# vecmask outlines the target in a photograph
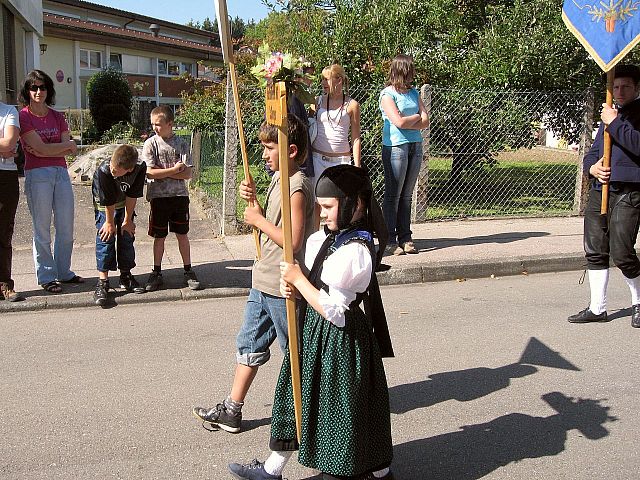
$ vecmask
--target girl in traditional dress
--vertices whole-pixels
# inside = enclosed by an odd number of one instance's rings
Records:
[[[393,354],[375,273],[387,241],[387,233],[380,209],[373,196],[370,180],[362,169],[345,164],[327,169],[320,177],[316,187],[316,195],[326,221],[324,230],[314,233],[307,241],[305,263],[310,272],[307,279],[298,265],[281,262],[281,293],[290,298],[293,286],[302,296],[301,376],[302,396],[302,438],[297,442],[292,392],[289,354],[285,355],[274,398],[270,446],[272,453],[265,463],[255,460],[249,465],[232,464],[228,467],[238,479],[282,480],[282,472],[293,451],[299,448],[299,460],[302,465],[322,471],[324,479],[394,479],[390,469],[393,452],[391,434],[388,391],[382,358]],[[379,249],[377,254],[373,241],[374,233],[379,239]],[[364,312],[359,306],[364,302]]]

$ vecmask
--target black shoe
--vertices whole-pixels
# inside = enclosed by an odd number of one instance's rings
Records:
[[[128,273],[128,274],[120,274],[119,284],[120,288],[124,289],[129,292],[133,292],[138,294],[145,293],[145,288],[140,285],[132,274]]]
[[[631,326],[635,328],[640,328],[640,304],[637,304],[632,306],[632,315]]]
[[[241,411],[234,414],[228,411],[225,407],[223,403],[221,403],[210,409],[199,407],[194,407],[192,410],[193,415],[202,421],[231,433],[239,433],[241,428],[242,412]]]
[[[157,290],[163,284],[163,280],[162,273],[154,271],[152,271],[147,281],[145,289],[148,292],[152,292]]]
[[[93,296],[94,301],[96,305],[101,306],[107,305],[108,297],[109,284],[108,280],[106,281],[99,280],[95,288]]]
[[[255,458],[251,463],[245,464],[231,463],[228,467],[232,475],[237,479],[258,480],[282,480],[282,475],[269,475],[264,469],[264,463],[260,462]]]
[[[568,322],[573,323],[581,323],[600,322],[604,322],[608,321],[608,317],[606,311],[599,314],[594,314],[587,306],[587,308],[574,315],[568,317]]]

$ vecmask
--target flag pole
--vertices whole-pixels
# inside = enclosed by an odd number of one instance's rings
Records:
[[[279,170],[281,187],[281,211],[283,238],[283,260],[288,263],[294,264],[290,194],[289,157],[288,125],[287,114],[287,91],[285,82],[278,82],[266,86],[266,118],[268,123],[278,127]],[[300,362],[298,338],[298,326],[296,314],[296,304],[295,297],[286,298],[286,311],[288,327],[289,349],[296,429],[298,441],[301,439],[302,409]]]
[[[611,137],[606,127],[604,127],[603,138],[603,167],[610,167],[611,151]],[[606,103],[610,108],[613,103],[613,86],[615,74],[615,66],[607,72]],[[608,211],[608,205],[609,183],[607,183],[602,185],[601,215],[607,215]]]
[[[231,40],[231,31],[227,11],[226,0],[214,0],[218,26],[219,37],[222,51],[223,61],[229,65],[229,73],[231,81],[236,118],[244,172],[244,177],[247,182],[254,183],[250,173],[247,150],[242,118],[236,70],[235,67],[235,57],[233,51],[233,46]],[[259,235],[258,229],[254,227],[253,232],[254,241],[256,249],[256,256],[259,260],[261,253]],[[258,203],[256,198],[248,203],[253,206]]]

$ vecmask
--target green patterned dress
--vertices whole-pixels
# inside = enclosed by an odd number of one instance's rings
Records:
[[[308,306],[302,331],[301,362],[302,406],[302,440],[299,446],[299,462],[303,465],[336,476],[355,476],[390,465],[393,456],[388,391],[383,363],[370,321],[360,308],[351,308],[345,312],[345,327],[339,327],[328,321],[312,308]],[[289,354],[287,350],[276,388],[272,413],[271,444],[273,449],[274,439],[290,440],[296,437]]]

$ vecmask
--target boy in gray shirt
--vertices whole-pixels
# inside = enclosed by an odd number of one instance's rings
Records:
[[[190,246],[188,237],[189,225],[189,197],[185,180],[191,178],[192,170],[192,163],[188,145],[173,132],[174,113],[169,106],[162,105],[153,109],[150,114],[152,127],[156,134],[145,141],[141,158],[147,163],[147,177],[151,182],[147,188],[147,195],[151,208],[148,234],[154,238],[154,266],[145,288],[149,292],[157,290],[163,283],[161,268],[165,239],[170,231],[175,233],[184,266],[184,278],[187,286],[194,291],[202,287],[191,267]]]

